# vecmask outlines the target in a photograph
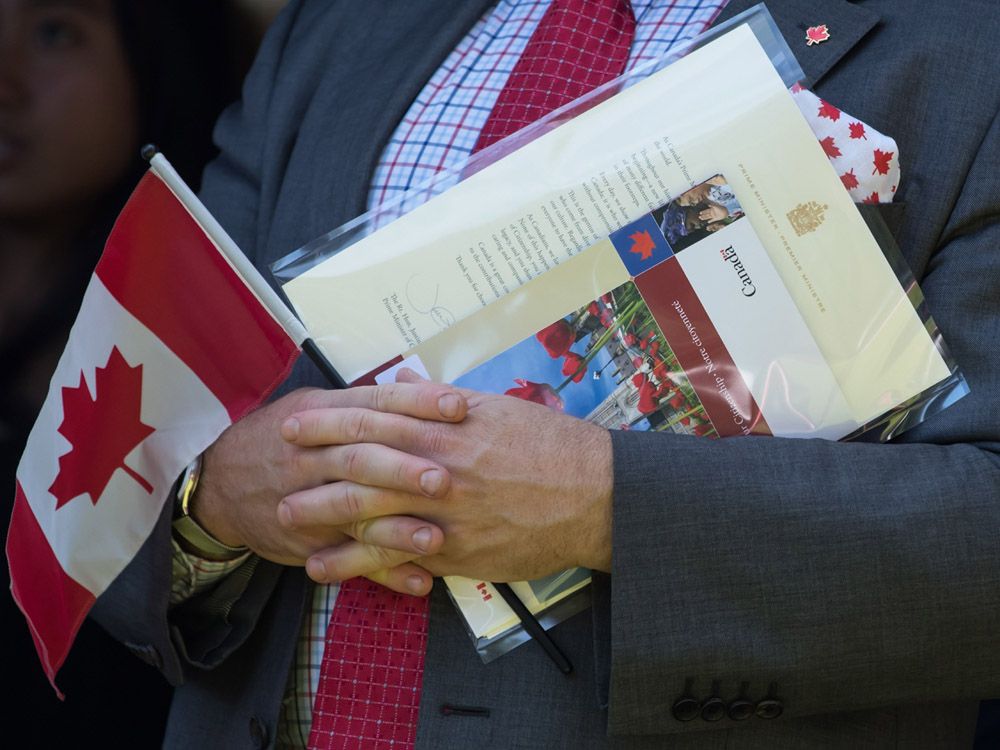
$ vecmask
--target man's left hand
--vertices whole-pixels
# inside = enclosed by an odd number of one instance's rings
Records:
[[[371,519],[386,515],[420,516],[442,528],[445,540],[439,554],[418,560],[420,565],[436,575],[460,575],[499,582],[537,578],[575,565],[609,572],[611,560],[612,453],[610,437],[606,429],[517,398],[466,391],[469,408],[465,421],[453,424],[398,417],[390,430],[380,430],[374,421],[366,434],[357,434],[357,424],[338,419],[336,410],[312,410],[293,415],[298,428],[293,442],[300,447],[327,444],[377,443],[440,463],[452,476],[449,494],[434,501],[400,492],[338,482],[334,487],[302,491],[287,496],[278,508],[279,520],[289,528],[346,525],[355,540],[314,553],[305,566],[311,578],[320,582],[348,579],[371,561],[365,530]]]

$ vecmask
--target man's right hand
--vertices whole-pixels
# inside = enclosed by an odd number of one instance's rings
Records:
[[[294,492],[329,485],[335,495],[339,480],[398,491],[427,499],[428,504],[449,492],[450,476],[440,464],[377,444],[357,443],[300,447],[282,438],[282,426],[290,415],[317,409],[338,409],[346,422],[357,424],[357,435],[370,433],[373,421],[388,429],[400,416],[450,422],[463,421],[468,407],[464,397],[449,386],[430,383],[401,383],[336,391],[309,389],[295,391],[261,408],[229,427],[204,454],[202,474],[192,508],[194,519],[221,542],[231,546],[246,546],[262,557],[285,565],[302,565],[311,554],[347,539],[338,527],[288,529],[279,524],[276,509],[281,499]],[[411,516],[386,516],[367,523],[365,543],[371,545],[375,567],[365,575],[395,590],[415,594],[427,594],[433,582],[429,573],[410,561],[439,551],[444,533],[435,525]]]

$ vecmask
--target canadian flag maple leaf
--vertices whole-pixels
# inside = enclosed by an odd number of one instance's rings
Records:
[[[839,120],[841,112],[837,107],[823,100],[820,100],[820,106],[818,112],[818,116],[827,118],[833,121]]]
[[[149,493],[153,491],[152,485],[124,463],[126,456],[155,430],[141,421],[142,365],[130,366],[117,347],[113,347],[106,365],[95,370],[95,391],[93,398],[81,371],[79,386],[62,388],[63,420],[58,430],[74,447],[59,458],[59,472],[49,490],[55,496],[57,509],[82,494],[88,494],[95,506],[115,471],[121,468]]]
[[[819,141],[826,155],[830,158],[836,158],[841,156],[842,154],[836,144],[833,136],[827,136]]]
[[[629,235],[629,238],[633,243],[629,250],[629,252],[639,255],[642,261],[648,260],[652,255],[652,253],[655,248],[655,244],[648,230],[645,230]]]
[[[866,204],[872,204],[874,205],[879,203],[879,197],[877,191],[873,191],[869,196],[863,198],[862,202]]]
[[[863,139],[867,140],[865,127],[863,123],[859,122],[852,122],[848,125],[851,139]]]
[[[852,167],[852,169],[847,172],[840,175],[840,178],[845,188],[849,190],[859,187],[859,182]]]
[[[872,173],[873,175],[877,173],[884,175],[888,173],[889,169],[889,165],[894,155],[894,152],[885,152],[875,148],[873,154],[873,162],[874,168]]]

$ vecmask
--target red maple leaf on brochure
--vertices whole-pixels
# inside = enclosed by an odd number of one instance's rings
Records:
[[[866,204],[870,204],[875,205],[879,204],[879,197],[877,191],[873,191],[870,195],[863,198],[862,202]]]
[[[150,494],[153,490],[152,485],[124,463],[127,455],[155,430],[140,420],[142,385],[142,365],[130,366],[117,347],[113,347],[105,366],[97,368],[95,374],[95,391],[93,398],[81,371],[79,386],[62,388],[63,420],[57,431],[73,444],[71,450],[59,458],[59,472],[49,490],[55,496],[57,509],[83,494],[89,494],[92,504],[96,505],[116,470],[122,469]]]
[[[836,158],[841,156],[842,154],[836,144],[833,136],[827,136],[819,141],[819,142],[828,158]]]
[[[840,178],[845,188],[849,190],[859,187],[859,182],[852,167],[852,169],[847,172],[840,175]]]
[[[633,243],[628,252],[640,255],[640,260],[645,261],[651,257],[652,253],[655,248],[655,244],[648,230],[646,230],[629,235],[629,238]]]
[[[867,140],[865,127],[863,123],[859,122],[853,122],[848,125],[851,139],[863,139]]]
[[[818,117],[824,117],[829,119],[832,121],[836,121],[840,119],[841,112],[838,108],[821,99],[820,102],[820,106],[818,112]]]
[[[877,173],[884,175],[888,173],[890,163],[894,155],[894,152],[885,152],[875,148],[873,154],[873,162],[874,168],[872,173],[873,175]]]

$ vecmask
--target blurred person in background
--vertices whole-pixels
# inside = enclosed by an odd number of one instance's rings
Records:
[[[214,154],[210,133],[218,112],[239,94],[239,84],[256,46],[255,28],[245,12],[227,3],[187,0],[0,0],[0,413],[0,474],[5,536],[13,498],[15,469],[28,433],[41,404],[90,275],[115,217],[146,167],[138,156],[141,143],[156,143],[190,184],[197,187],[202,167]],[[25,622],[10,597],[5,561],[1,614],[5,639],[3,716],[21,726],[45,730],[45,747],[80,741],[81,728],[112,746],[151,747],[160,745],[170,689],[151,666],[145,666],[93,624],[87,621],[58,681],[68,700],[61,704],[43,675]]]

